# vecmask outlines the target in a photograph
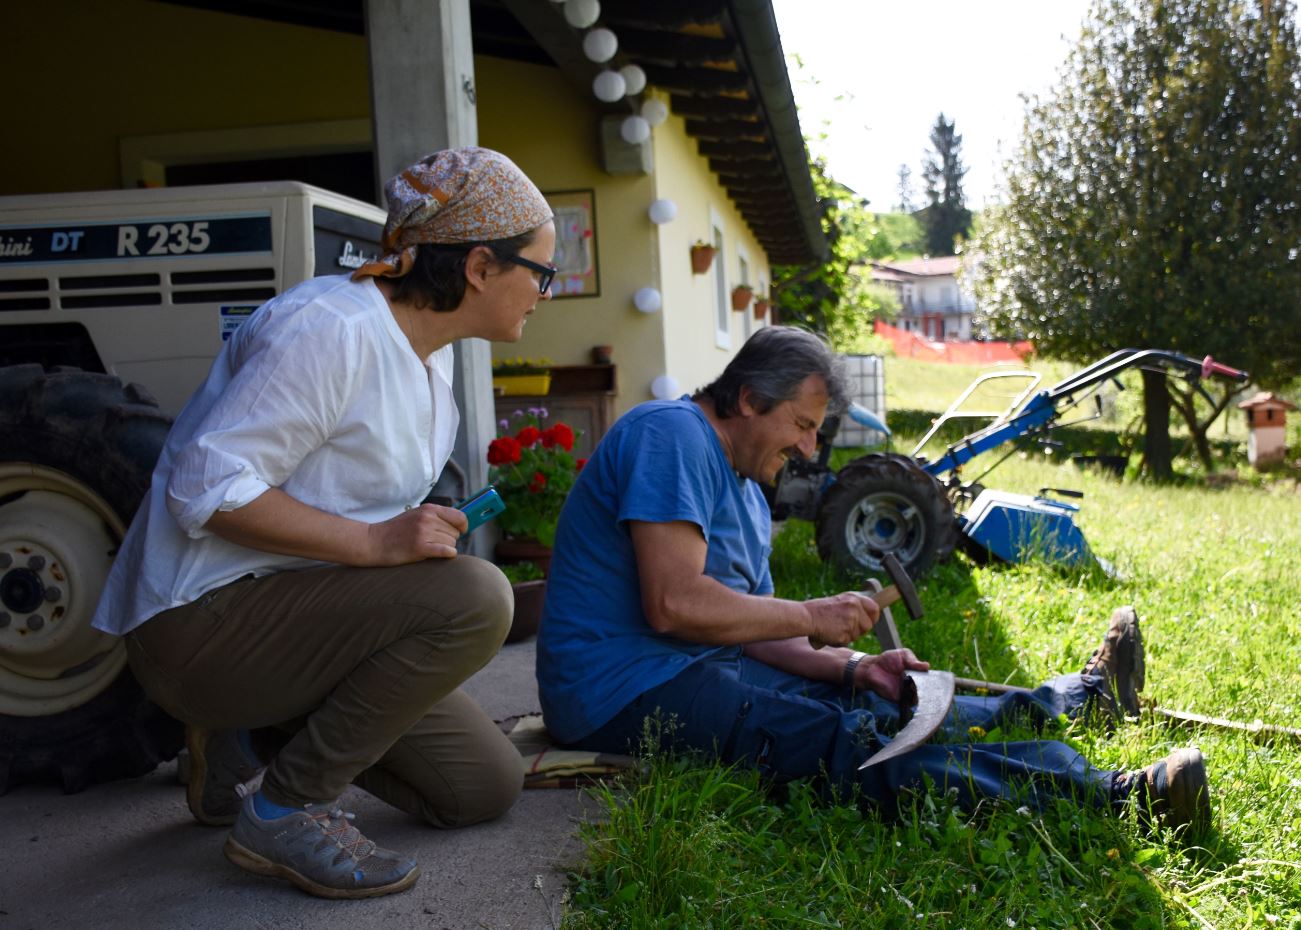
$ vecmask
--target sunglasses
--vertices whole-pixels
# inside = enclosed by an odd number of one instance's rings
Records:
[[[525,268],[539,274],[539,295],[545,295],[551,284],[558,269],[552,266],[540,264],[516,255],[509,255],[497,254],[500,259]]]

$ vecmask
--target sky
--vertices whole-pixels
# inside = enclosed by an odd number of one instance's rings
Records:
[[[869,199],[871,210],[891,211],[899,201],[898,166],[906,164],[911,168],[914,207],[923,204],[922,162],[936,118],[942,112],[962,137],[961,156],[968,169],[963,188],[968,206],[978,209],[996,199],[1002,161],[1018,139],[1024,110],[1021,93],[1044,93],[1052,86],[1089,10],[1086,0],[772,0],[803,130],[813,154],[825,156],[832,177]]]

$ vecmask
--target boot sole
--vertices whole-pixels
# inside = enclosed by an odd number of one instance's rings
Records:
[[[228,814],[215,814],[205,810],[203,803],[204,787],[207,780],[207,766],[204,752],[206,731],[200,728],[186,726],[186,744],[190,757],[190,770],[186,788],[187,805],[194,819],[205,826],[230,826],[235,822],[238,812],[238,805]]]
[[[1209,826],[1211,815],[1208,780],[1205,771],[1204,759],[1200,751],[1191,749],[1177,750],[1175,761],[1167,761],[1168,797],[1167,816],[1172,818],[1170,825],[1176,827],[1186,823],[1194,834],[1202,833]]]
[[[418,880],[421,870],[417,867],[396,882],[376,887],[340,889],[322,885],[287,866],[275,863],[243,847],[232,837],[227,838],[223,851],[228,860],[242,869],[262,876],[284,879],[305,892],[318,897],[330,899],[363,899],[383,896],[407,890]]]

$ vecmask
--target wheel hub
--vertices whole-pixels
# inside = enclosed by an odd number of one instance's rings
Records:
[[[853,506],[845,525],[846,544],[854,558],[870,570],[879,570],[884,554],[893,552],[905,565],[914,560],[926,545],[925,523],[918,509],[903,495],[883,491],[866,495]]]
[[[89,488],[62,473],[35,465],[0,465],[0,598],[0,714],[39,716],[79,705],[107,686],[125,665],[125,647],[119,640],[92,629],[90,622],[123,529],[109,506]]]

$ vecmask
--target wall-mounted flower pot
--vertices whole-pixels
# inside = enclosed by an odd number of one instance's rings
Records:
[[[770,305],[770,301],[761,297],[753,303],[753,310],[755,319],[764,319],[767,315]]]
[[[507,396],[544,395],[549,393],[552,377],[550,373],[534,374],[493,375],[492,380],[494,389],[499,389],[501,394]]]
[[[753,297],[753,289],[748,286],[742,285],[733,289],[731,296],[733,311],[743,311],[748,308]]]
[[[711,245],[700,244],[691,246],[691,261],[693,274],[703,274],[708,271],[717,252],[717,248]]]

